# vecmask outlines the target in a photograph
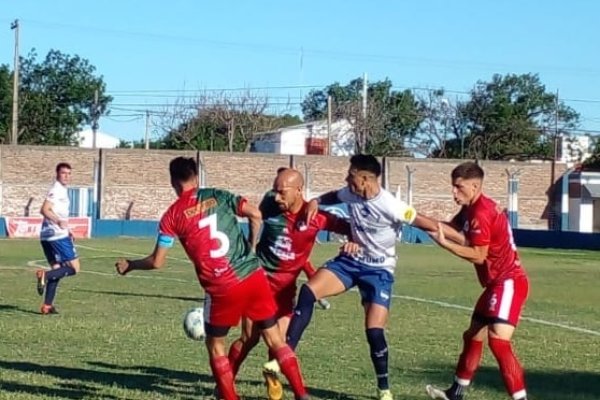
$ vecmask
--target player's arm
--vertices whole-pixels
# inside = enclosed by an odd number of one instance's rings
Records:
[[[57,225],[64,229],[68,226],[68,221],[62,220],[53,210],[53,204],[49,199],[45,199],[40,210],[40,212],[44,218]]]
[[[446,228],[440,223],[437,235],[432,238],[442,247],[446,249],[455,255],[472,263],[480,265],[484,263],[488,254],[489,245],[463,245],[452,241],[445,238],[445,234]]]
[[[322,230],[325,230],[350,237],[351,235],[351,227],[349,222],[345,219],[328,212],[320,210],[318,213],[325,217],[322,219],[323,223],[318,227]]]
[[[305,264],[302,267],[302,271],[304,272],[308,279],[309,279],[316,274],[316,270],[313,264],[308,260],[307,260]]]
[[[249,241],[253,250],[255,251],[258,240],[260,230],[262,222],[262,214],[260,210],[255,206],[251,204],[246,201],[245,200],[241,206],[240,212],[240,216],[247,218],[249,223]]]
[[[159,239],[152,253],[145,258],[132,260],[126,259],[119,259],[116,264],[117,272],[121,275],[125,275],[134,270],[148,270],[159,269],[164,267],[166,260],[169,247],[162,247]]]
[[[437,235],[438,229],[443,229],[443,232],[446,239],[462,245],[466,245],[466,239],[463,233],[459,231],[453,227],[452,223],[443,222],[427,216],[422,214],[417,214],[415,219],[412,224],[412,225],[424,230],[432,236]]]
[[[339,190],[335,190],[326,193],[320,196],[310,200],[306,208],[306,224],[310,225],[311,221],[315,218],[319,210],[319,205],[332,205],[339,204],[341,201],[338,195]]]

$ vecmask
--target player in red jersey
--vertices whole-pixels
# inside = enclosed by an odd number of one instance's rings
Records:
[[[303,270],[308,274],[314,271],[309,261],[309,257],[319,231],[324,230],[346,235],[350,233],[349,222],[321,210],[307,227],[304,216],[307,203],[303,197],[304,178],[297,170],[286,168],[279,170],[273,185],[273,189],[261,201],[260,208],[263,218],[263,230],[256,251],[263,267],[266,271],[276,301],[278,324],[281,334],[285,336],[295,302],[297,277]],[[243,335],[232,344],[229,351],[229,359],[235,376],[244,358],[259,341],[259,332],[251,322],[244,324]],[[275,374],[265,370],[269,399],[280,399],[282,395],[282,388]],[[274,358],[271,352],[269,358]]]
[[[287,345],[277,326],[276,307],[266,274],[252,250],[261,224],[261,212],[243,198],[223,190],[198,187],[197,164],[193,158],[177,157],[170,162],[171,183],[179,197],[161,218],[157,243],[152,254],[142,259],[134,260],[119,259],[116,264],[117,272],[123,275],[135,270],[150,270],[163,267],[169,250],[177,237],[194,265],[200,283],[206,294],[204,305],[206,340],[211,369],[222,399],[227,400],[238,400],[232,370],[227,356],[225,339],[230,327],[237,325],[242,317],[248,318],[256,324],[269,348],[273,352],[292,388],[297,399],[309,399],[295,354]],[[237,220],[237,216],[248,217],[250,224],[250,243],[246,239]]]
[[[466,389],[472,381],[481,359],[483,348],[483,341],[487,338],[489,347],[497,361],[507,391],[513,400],[526,400],[527,396],[525,386],[523,369],[513,351],[510,343],[528,295],[529,285],[526,273],[522,268],[506,214],[500,211],[496,203],[482,192],[484,172],[480,166],[473,162],[466,162],[457,166],[451,173],[454,201],[463,207],[449,224],[439,224],[437,233],[431,235],[437,243],[454,254],[474,264],[479,281],[484,289],[476,304],[472,317],[470,326],[463,334],[464,347],[457,364],[454,382],[448,390],[442,390],[429,385],[425,388],[432,399],[461,400]]]

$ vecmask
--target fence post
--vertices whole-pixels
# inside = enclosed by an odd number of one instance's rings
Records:
[[[521,169],[511,172],[507,168],[506,170],[508,181],[508,217],[510,224],[513,229],[518,229],[518,202],[519,176],[521,172]]]

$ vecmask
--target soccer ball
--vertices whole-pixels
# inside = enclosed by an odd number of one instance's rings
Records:
[[[185,314],[183,322],[183,328],[185,333],[188,338],[199,341],[204,340],[205,335],[204,322],[204,311],[202,307],[198,307],[190,310]]]

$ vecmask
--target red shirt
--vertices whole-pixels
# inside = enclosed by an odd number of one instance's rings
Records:
[[[499,211],[496,203],[488,197],[482,194],[471,206],[465,206],[452,222],[464,232],[470,246],[488,246],[488,253],[484,263],[480,265],[474,264],[480,282],[482,286],[489,286],[506,279],[515,278],[526,273],[522,268],[508,219],[505,213]]]

